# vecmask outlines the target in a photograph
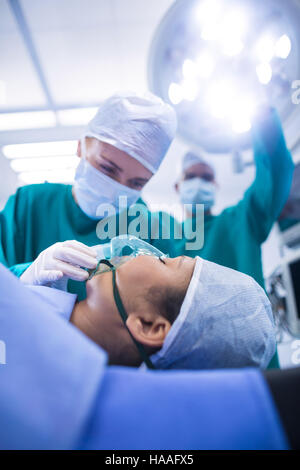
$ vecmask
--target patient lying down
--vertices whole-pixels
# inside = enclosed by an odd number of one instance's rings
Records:
[[[262,288],[249,276],[204,260],[198,257],[194,259],[188,257],[168,258],[158,258],[150,256],[139,256],[129,260],[117,268],[93,276],[86,284],[87,298],[70,307],[71,312],[62,312],[70,316],[70,321],[85,334],[108,352],[110,364],[139,367],[143,362],[158,369],[204,369],[255,366],[266,368],[275,351],[275,336],[271,306]]]

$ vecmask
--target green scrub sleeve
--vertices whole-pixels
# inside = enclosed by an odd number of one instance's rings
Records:
[[[270,233],[273,224],[278,217],[285,203],[288,198],[291,186],[294,166],[290,152],[287,148],[279,116],[276,110],[272,108],[266,108],[259,116],[253,126],[252,133],[254,156],[256,167],[256,176],[254,182],[246,192],[244,198],[239,204],[246,204],[246,208],[253,231],[260,243],[264,242]]]
[[[23,262],[21,258],[21,254],[23,243],[23,232],[21,228],[23,225],[21,220],[19,220],[19,215],[20,211],[18,209],[19,189],[15,195],[11,196],[8,200],[4,208],[0,213],[0,261],[4,266],[10,267],[16,264]]]
[[[24,244],[23,233],[26,221],[22,220],[22,215],[25,211],[25,207],[22,209],[19,202],[21,194],[21,190],[19,188],[14,196],[10,196],[4,208],[0,213],[0,263],[8,267],[11,272],[18,277],[20,277],[26,269],[30,266],[31,262],[23,263],[23,259],[22,248]]]
[[[32,263],[23,263],[21,264],[17,264],[10,267],[9,269],[15,276],[20,277],[24,272],[31,264]]]

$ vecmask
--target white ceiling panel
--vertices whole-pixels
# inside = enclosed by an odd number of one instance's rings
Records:
[[[152,37],[153,29],[149,23],[142,23],[135,26],[132,30],[127,28],[125,25],[120,25],[117,29],[115,37],[118,44],[119,58],[119,64],[122,80],[122,88],[138,92],[143,92],[148,89],[147,78],[147,64],[148,54],[147,54]]]
[[[174,0],[19,0],[31,30],[36,31],[78,30],[94,27],[104,24],[111,24],[113,19],[123,24],[143,22],[148,21],[154,25],[159,22]]]
[[[108,26],[95,29],[90,28],[81,35],[74,31],[40,32],[33,34],[38,54],[54,100],[58,105],[96,103],[105,97],[121,87],[122,82],[120,64],[116,57],[118,53],[114,37],[111,33],[111,28]]]
[[[126,24],[130,23],[149,22],[155,27],[159,22],[174,1],[175,0],[111,0],[112,5],[113,3],[116,19],[121,23]]]
[[[113,0],[19,0],[30,28],[34,32],[40,32],[70,30],[79,31],[105,24],[110,24],[112,17],[112,6]],[[129,0],[124,0],[125,4]]]
[[[0,0],[0,31],[2,34],[7,33],[11,33],[16,31],[16,24],[14,19],[11,13],[7,0]]]
[[[161,18],[173,0],[100,0],[31,0],[21,0],[21,5],[33,37],[39,58],[55,103],[60,106],[97,103],[104,98],[120,89],[132,89],[138,92],[147,90],[146,70],[149,45],[154,31]]]
[[[45,98],[36,75],[32,64],[8,4],[6,0],[0,0],[0,81],[4,83],[4,93],[1,93],[0,111],[4,108],[6,109],[41,106],[45,105]]]

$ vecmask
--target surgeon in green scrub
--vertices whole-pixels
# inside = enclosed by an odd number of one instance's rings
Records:
[[[278,219],[278,224],[281,231],[283,232],[287,230],[300,222],[300,165],[298,162],[295,166],[293,177],[292,185],[289,197]]]
[[[289,195],[294,167],[291,155],[287,148],[284,137],[279,117],[275,109],[268,107],[264,107],[257,116],[252,128],[254,158],[256,166],[256,175],[252,185],[248,188],[243,197],[236,205],[225,209],[218,215],[212,215],[212,209],[214,204],[217,187],[214,170],[210,164],[201,157],[190,152],[185,155],[183,161],[183,170],[180,178],[176,185],[182,204],[189,204],[186,218],[183,222],[185,237],[193,241],[192,236],[196,204],[204,204],[204,227],[197,227],[197,231],[204,229],[204,244],[200,250],[186,250],[186,239],[180,240],[176,242],[177,255],[199,256],[214,262],[238,270],[251,276],[264,288],[261,252],[261,245],[267,238]]]
[[[86,269],[96,268],[96,251],[91,247],[107,242],[109,238],[128,231],[130,224],[135,217],[128,215],[125,225],[119,226],[121,216],[138,202],[141,209],[140,219],[148,223],[148,210],[145,204],[140,200],[141,190],[157,170],[176,133],[176,116],[173,108],[151,93],[139,96],[134,93],[120,93],[105,100],[99,108],[97,114],[88,125],[84,134],[78,145],[78,155],[80,159],[73,185],[46,183],[21,187],[8,201],[4,209],[0,214],[0,262],[10,268],[24,283],[34,285],[52,285],[69,280],[68,291],[78,294],[79,300],[85,298],[85,281],[88,275]],[[99,239],[99,222],[106,222],[106,218],[116,230],[105,239]],[[152,242],[149,231],[148,242]]]

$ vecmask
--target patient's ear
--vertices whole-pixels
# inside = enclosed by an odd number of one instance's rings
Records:
[[[164,317],[160,315],[153,313],[136,313],[134,312],[129,314],[126,324],[131,333],[137,341],[146,346],[156,348],[161,348],[166,337],[171,327],[170,322]]]

